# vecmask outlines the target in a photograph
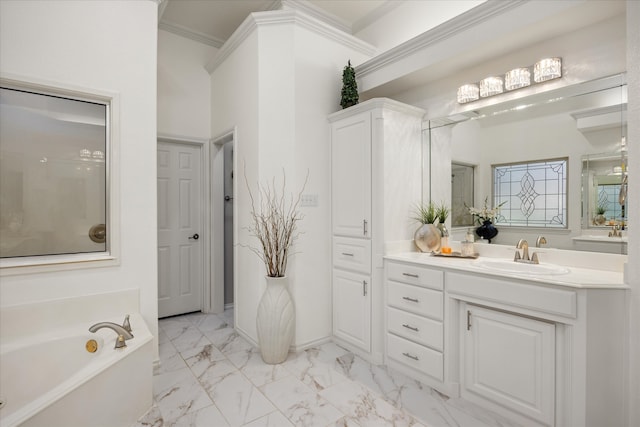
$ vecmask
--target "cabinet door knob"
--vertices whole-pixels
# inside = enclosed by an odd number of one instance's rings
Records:
[[[367,281],[363,280],[363,296],[367,296]]]
[[[406,324],[401,325],[405,328],[409,329],[416,332],[419,332],[419,329],[416,327],[411,326],[407,324]]]
[[[348,253],[342,252],[342,255],[345,256],[353,257],[355,255],[352,253]]]
[[[404,296],[403,298],[402,296],[403,299],[411,302],[418,303],[419,301],[418,299]]]

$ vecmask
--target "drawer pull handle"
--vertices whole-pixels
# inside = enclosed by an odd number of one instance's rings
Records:
[[[403,298],[402,296],[403,299],[411,302],[418,303],[419,301],[418,299],[404,296]]]
[[[419,332],[419,328],[411,326],[407,324],[405,324],[401,325],[405,328],[412,330],[412,331]]]
[[[419,278],[419,275],[417,274],[415,274],[403,272],[403,276],[405,276],[415,278]]]
[[[352,257],[355,255],[352,253],[348,253],[342,252],[343,257],[344,256],[348,256]]]
[[[406,357],[412,359],[416,361],[420,360],[419,359],[418,357],[410,354],[406,352],[403,352],[405,353],[401,353]]]

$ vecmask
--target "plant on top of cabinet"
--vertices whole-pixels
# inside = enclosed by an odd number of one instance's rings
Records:
[[[358,104],[359,100],[358,90],[354,68],[351,65],[349,59],[348,65],[344,67],[342,76],[343,86],[341,92],[341,100],[340,104],[342,107],[344,109],[354,105]]]
[[[247,180],[245,170],[245,179],[251,203],[250,211],[252,222],[247,230],[260,241],[260,248],[249,247],[263,262],[267,271],[266,279],[267,285],[259,303],[256,321],[258,340],[262,358],[266,364],[278,364],[286,360],[293,337],[295,321],[295,309],[287,288],[288,280],[285,274],[291,245],[299,235],[296,231],[298,221],[303,220],[303,215],[298,209],[308,178],[308,172],[301,190],[296,197],[292,194],[288,201],[285,196],[286,178],[283,171],[281,189],[276,188],[275,178],[268,184],[259,186],[258,192],[259,200],[255,199]]]

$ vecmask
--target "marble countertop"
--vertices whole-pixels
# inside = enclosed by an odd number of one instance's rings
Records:
[[[481,274],[504,279],[517,279],[530,281],[536,283],[584,289],[630,289],[624,282],[623,272],[586,268],[582,266],[578,266],[562,264],[552,264],[565,267],[570,271],[564,274],[546,275],[536,275],[525,273],[502,272],[488,269],[482,265],[482,260],[501,260],[514,262],[512,258],[494,257],[480,255],[477,259],[434,256],[428,253],[410,252],[399,252],[385,255],[385,259],[412,263],[454,271]],[[544,265],[544,261],[540,260],[541,265]]]

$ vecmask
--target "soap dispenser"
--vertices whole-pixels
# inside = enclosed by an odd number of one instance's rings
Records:
[[[465,239],[467,242],[471,242],[473,243],[475,239],[474,236],[473,231],[472,229],[468,229],[466,233],[466,235]]]

